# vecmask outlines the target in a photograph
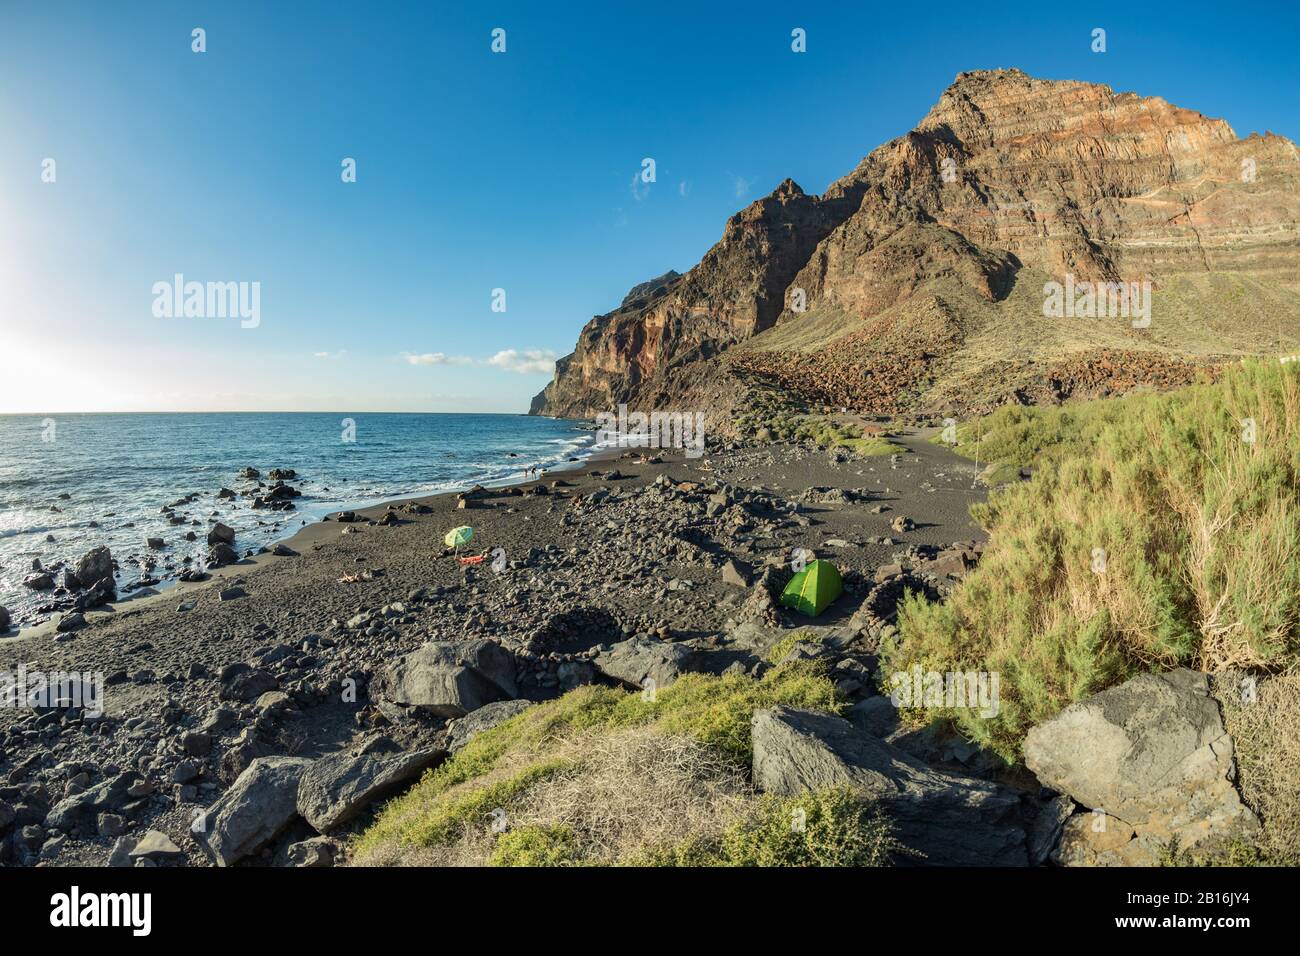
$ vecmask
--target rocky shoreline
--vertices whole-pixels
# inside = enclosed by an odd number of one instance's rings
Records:
[[[140,538],[141,547],[116,556],[107,545],[99,544],[77,559],[32,557],[23,572],[22,587],[40,601],[18,609],[0,606],[0,637],[12,626],[27,627],[59,617],[66,632],[84,625],[84,613],[122,598],[154,596],[157,588],[179,581],[194,583],[207,580],[207,570],[240,561],[233,524],[243,525],[250,516],[279,516],[269,521],[257,519],[258,527],[282,530],[288,517],[297,511],[296,499],[303,497],[305,480],[293,469],[273,468],[264,476],[257,468],[244,467],[227,486],[208,492],[191,492],[160,506],[158,512],[170,533],[159,531]],[[242,557],[251,557],[270,548],[244,546]],[[118,531],[136,528],[136,518],[118,525]],[[45,538],[51,549],[59,545],[52,533]],[[111,511],[99,520],[119,519]],[[91,520],[88,528],[100,528],[100,521]],[[66,492],[59,497],[64,503],[72,497]]]
[[[754,781],[776,794],[816,784],[808,768],[870,788],[888,780],[891,810],[929,863],[1031,864],[1121,853],[1137,837],[1098,847],[1076,812],[1110,799],[1104,780],[1078,781],[1069,759],[1070,733],[1044,734],[1035,757],[1041,775],[1009,771],[966,742],[908,728],[877,688],[878,649],[895,636],[894,608],[906,587],[940,598],[978,561],[984,544],[966,509],[980,498],[973,467],[917,432],[899,437],[904,453],[866,458],[794,444],[728,445],[697,459],[631,452],[521,485],[404,501],[329,516],[269,553],[243,558],[159,596],[84,610],[80,626],[61,630],[54,622],[0,643],[0,669],[104,675],[103,707],[0,708],[0,861],[8,865],[331,865],[348,861],[348,835],[381,805],[486,727],[583,684],[662,688],[684,672],[763,674],[778,644],[786,659],[822,658],[848,706],[847,719],[777,709],[754,715]],[[843,575],[845,593],[817,619],[801,618],[775,601],[797,548],[834,561]],[[1196,767],[1202,745],[1218,747],[1209,771],[1222,770],[1222,728],[1201,708],[1187,766]],[[1204,791],[1216,820],[1251,821],[1230,787]],[[1197,825],[1197,812],[1178,819],[1148,802],[1142,810],[1168,832]],[[443,545],[443,534],[461,523],[475,527],[473,542],[457,556]],[[1078,831],[1066,851],[1057,845],[1063,831]],[[1165,694],[1198,694],[1182,683]]]

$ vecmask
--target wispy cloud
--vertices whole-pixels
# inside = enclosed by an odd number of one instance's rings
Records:
[[[633,176],[631,182],[630,187],[631,193],[634,199],[639,202],[645,200],[649,195],[651,183],[643,181],[642,172],[638,170]]]
[[[465,366],[475,365],[493,367],[520,374],[553,372],[558,353],[548,349],[529,349],[523,350],[510,349],[500,351],[489,358],[477,359],[466,356],[450,356],[440,352],[432,353],[403,353],[403,357],[408,364],[419,366],[434,366],[438,365]]]
[[[341,349],[335,352],[323,351],[314,352],[313,357],[324,360],[340,358],[348,353],[345,349]]]
[[[680,181],[678,187],[679,195],[684,198],[688,196],[691,188],[691,183],[687,181]]]
[[[419,366],[444,365],[469,365],[474,363],[473,358],[462,356],[449,356],[441,352],[420,354],[402,353],[408,364]]]
[[[740,175],[728,174],[732,175],[734,192],[736,198],[743,198],[748,195],[754,183],[754,179],[747,179]]]

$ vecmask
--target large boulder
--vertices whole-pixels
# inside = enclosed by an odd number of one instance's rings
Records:
[[[393,794],[415,779],[426,769],[444,760],[448,753],[436,747],[395,754],[341,753],[317,759],[300,778],[297,795],[297,810],[319,833],[328,833],[350,822],[373,802]]]
[[[533,705],[533,701],[521,699],[495,702],[486,705],[471,712],[464,717],[454,721],[448,727],[447,750],[453,754],[465,746],[477,735],[510,719]]]
[[[210,548],[205,563],[209,568],[218,568],[237,563],[240,557],[233,547],[224,543],[217,543]]]
[[[11,622],[11,616],[9,610],[0,604],[0,632],[6,631],[9,627]]]
[[[297,798],[300,781],[312,761],[302,758],[270,756],[254,759],[233,784],[208,810],[195,828],[197,840],[212,860],[219,866],[229,866],[257,851],[284,831],[298,815]]]
[[[512,654],[494,642],[482,638],[465,642],[431,642],[399,658],[377,676],[376,689],[380,695],[395,703],[418,707],[437,716],[460,717],[489,703],[518,696],[515,659]]]
[[[75,575],[82,588],[90,588],[102,581],[106,581],[111,585],[114,580],[113,560],[109,548],[105,546],[98,546],[80,558],[76,566]]]
[[[233,529],[221,522],[216,522],[209,531],[207,538],[207,545],[214,545],[221,544],[232,545],[235,539],[235,533]]]
[[[753,780],[762,790],[784,796],[841,785],[853,786],[875,801],[893,822],[897,839],[929,865],[1022,866],[1029,863],[1020,796],[998,784],[933,769],[881,740],[862,733],[849,722],[831,714],[780,707],[756,711],[752,718]]]
[[[1125,866],[1152,865],[1152,849],[1136,838],[1134,828],[1123,821],[1098,811],[1070,815],[1065,821],[1055,847],[1051,853],[1051,860],[1061,866]]]
[[[1024,745],[1025,763],[1047,787],[1067,794],[1084,807],[1103,812],[1130,826],[1153,860],[1154,848],[1176,837],[1182,847],[1210,849],[1219,842],[1248,837],[1260,826],[1256,817],[1242,802],[1235,787],[1234,742],[1224,728],[1218,704],[1210,694],[1207,675],[1182,669],[1164,674],[1145,674],[1073,705],[1029,732]]]
[[[637,687],[648,686],[646,681],[652,681],[655,688],[663,688],[673,683],[680,674],[687,670],[695,652],[685,646],[647,637],[634,637],[612,645],[593,660],[595,667],[607,676]]]

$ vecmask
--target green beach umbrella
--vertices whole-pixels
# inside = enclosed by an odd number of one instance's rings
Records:
[[[817,616],[842,593],[842,581],[837,568],[826,560],[815,560],[794,576],[781,595],[781,603],[809,616]]]
[[[473,535],[473,529],[469,526],[460,526],[453,529],[447,533],[444,539],[445,544],[456,549],[460,546],[469,542]]]

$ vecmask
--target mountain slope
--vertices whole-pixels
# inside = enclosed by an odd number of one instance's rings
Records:
[[[953,412],[1011,402],[1041,402],[1191,381],[1198,367],[1240,355],[1291,349],[1300,338],[1300,153],[1289,140],[1270,134],[1239,139],[1227,123],[1164,102],[1087,83],[1034,79],[1015,69],[962,73],[913,131],[879,147],[821,197],[807,196],[790,180],[730,219],[721,240],[683,277],[662,277],[583,329],[574,353],[557,364],[555,380],[534,400],[532,413],[586,417],[624,402],[637,409],[706,409],[715,430],[725,431],[754,386],[776,386],[791,400],[887,414]],[[1150,324],[1135,328],[1130,315],[1097,318],[1045,317],[1046,283],[1090,282],[1150,283]]]

